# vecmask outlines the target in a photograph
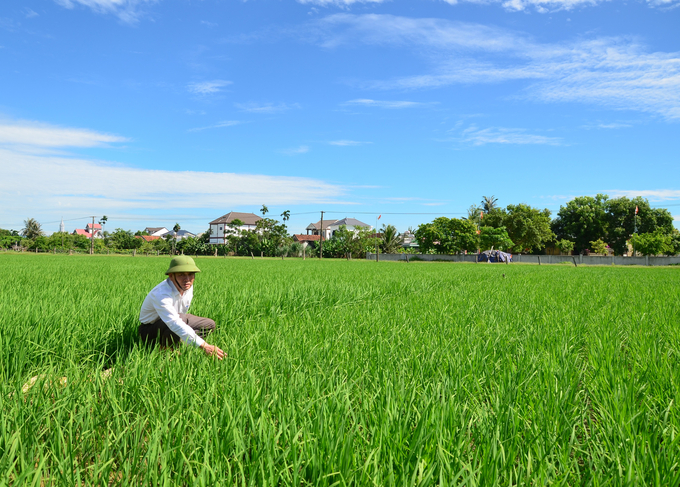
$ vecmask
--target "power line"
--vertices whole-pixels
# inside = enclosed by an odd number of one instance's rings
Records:
[[[347,214],[349,213],[356,214],[379,215],[377,214],[386,215],[438,215],[442,216],[447,215],[467,215],[467,212],[453,212],[443,213],[435,212],[437,213],[414,212],[382,212],[378,211],[370,212],[361,212],[339,211],[325,211],[325,213],[336,213]]]

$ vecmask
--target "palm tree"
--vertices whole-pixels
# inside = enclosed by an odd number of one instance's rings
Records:
[[[25,228],[21,231],[21,235],[27,238],[31,239],[35,239],[36,237],[44,235],[44,232],[42,231],[40,223],[36,219],[30,218],[24,221]]]
[[[466,219],[478,225],[480,224],[480,214],[483,210],[482,208],[475,205],[471,205],[468,209],[467,211],[468,215],[467,215]]]
[[[287,210],[280,215],[285,223],[290,217],[290,212],[291,211]]]
[[[175,250],[177,235],[177,233],[181,228],[179,224],[180,223],[176,223],[173,228],[174,235],[173,236],[173,255],[175,254]]]
[[[102,227],[102,236],[104,239],[105,246],[106,245],[108,244],[108,240],[107,235],[104,229],[105,229],[105,225],[108,220],[108,218],[105,214],[100,220],[99,222]]]
[[[267,206],[263,204],[261,209],[260,210],[263,216],[264,217],[268,211],[269,211]]]
[[[482,207],[482,208],[486,214],[487,213],[496,208],[498,208],[497,201],[498,203],[498,199],[494,197],[494,195],[490,196],[492,197],[483,196],[481,201]]]
[[[401,244],[401,239],[399,234],[394,226],[390,224],[386,226],[384,224],[381,230],[382,236],[381,246],[384,253],[396,253]]]

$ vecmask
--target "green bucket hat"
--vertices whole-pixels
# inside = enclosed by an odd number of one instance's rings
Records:
[[[185,256],[177,256],[172,259],[169,269],[166,271],[166,275],[173,273],[192,272],[196,273],[201,272],[199,268],[195,265],[194,261],[191,257]]]

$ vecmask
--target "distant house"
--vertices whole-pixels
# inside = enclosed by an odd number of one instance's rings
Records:
[[[147,227],[143,230],[146,232],[151,236],[156,236],[161,237],[170,232],[169,231],[166,227]]]
[[[145,235],[141,235],[143,236],[135,236],[135,238],[137,238],[145,240],[146,242],[150,242],[152,241],[161,239],[161,237],[159,236]]]
[[[311,235],[297,234],[293,234],[293,240],[302,244],[304,248],[313,243],[320,241],[320,235]]]
[[[419,247],[418,242],[414,234],[407,230],[402,235],[402,245],[400,245],[404,248],[417,248]]]
[[[100,224],[94,224],[88,223],[85,229],[78,229],[74,230],[73,235],[82,235],[88,238],[92,238],[92,232],[94,229],[94,238],[99,239],[103,238],[102,228]]]
[[[340,220],[323,220],[323,229],[321,227],[321,221],[314,223],[310,223],[306,229],[308,235],[321,235],[323,231],[324,239],[329,239],[339,230],[340,226],[345,226],[347,230],[357,230],[363,228],[371,229],[371,226],[356,219],[352,218],[344,218]]]
[[[255,230],[258,221],[262,220],[262,218],[252,213],[230,212],[210,222],[210,244],[221,244],[225,243],[226,237],[238,230]],[[228,226],[235,220],[240,220],[243,224],[235,228]]]
[[[186,230],[184,230],[180,229],[178,232],[170,231],[165,234],[166,235],[167,235],[171,238],[175,238],[178,240],[182,240],[182,239],[190,237],[195,238],[197,234],[194,234]]]
[[[331,235],[330,225],[336,222],[338,220],[323,220],[323,229],[321,223],[321,219],[315,223],[311,223],[306,227],[307,235],[312,235],[321,236],[323,231],[324,240],[329,239]]]

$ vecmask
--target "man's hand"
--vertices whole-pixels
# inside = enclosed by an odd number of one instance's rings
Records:
[[[215,356],[220,360],[221,360],[226,356],[225,352],[216,346],[212,345],[210,345],[206,342],[201,345],[201,347],[208,356]]]

